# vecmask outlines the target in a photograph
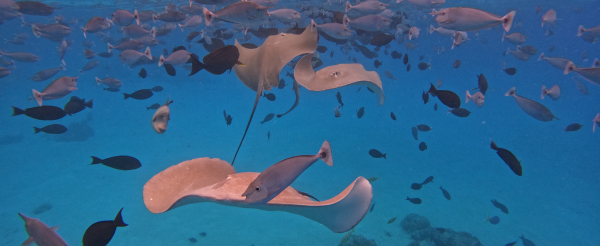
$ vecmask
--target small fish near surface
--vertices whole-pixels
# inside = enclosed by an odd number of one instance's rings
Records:
[[[271,101],[275,101],[276,99],[276,95],[272,93],[263,92],[263,97],[267,98],[267,100]]]
[[[140,78],[141,77],[143,79],[145,79],[147,75],[147,72],[143,67],[138,74]]]
[[[508,209],[504,204],[500,203],[496,200],[495,199],[490,201],[492,202],[492,203],[494,207],[498,208],[499,209],[506,214],[509,214],[509,210]]]
[[[28,108],[24,110],[12,106],[13,110],[12,116],[17,116],[23,114],[31,118],[39,120],[57,120],[62,118],[67,115],[64,110],[58,107],[52,106],[40,106],[36,107]]]
[[[166,63],[168,64],[164,64],[164,67],[167,74],[171,76],[176,76],[176,71],[173,65]]]
[[[504,96],[513,96],[515,100],[524,112],[530,116],[540,121],[546,122],[551,121],[554,119],[559,119],[553,115],[551,111],[543,105],[537,102],[527,98],[521,96],[516,93],[515,87],[512,87]]]
[[[434,177],[432,176],[430,176],[426,178],[423,183],[420,183],[423,185],[433,182]]]
[[[164,105],[163,105],[157,110],[152,118],[151,123],[151,125],[155,132],[162,134],[167,130],[168,121],[170,120],[170,110],[168,106],[172,103],[174,102],[170,100],[170,96]]]
[[[91,165],[96,164],[102,164],[109,167],[119,170],[125,170],[123,171],[137,169],[141,167],[141,164],[139,160],[133,157],[129,156],[116,156],[105,159],[102,159],[92,156],[91,155],[92,161]]]
[[[523,234],[522,236],[518,237],[522,240],[524,246],[535,246],[535,244],[530,240],[525,238]]]
[[[577,131],[581,129],[583,125],[576,123],[572,123],[574,124],[571,124],[566,127],[565,127],[564,131],[566,132],[567,131]]]
[[[408,64],[406,68],[407,72],[409,72],[411,68],[411,64]]]
[[[429,100],[429,94],[424,91],[422,93],[422,99],[425,105],[426,104],[427,104]]]
[[[412,183],[411,185],[411,189],[416,190],[420,190],[422,188],[422,184],[418,183]]]
[[[484,104],[485,100],[485,96],[480,92],[474,93],[476,94],[471,95],[467,89],[466,94],[466,99],[465,104],[469,102],[469,100],[473,100],[477,107],[481,108]]]
[[[262,124],[269,121],[273,119],[275,115],[274,113],[271,113],[267,115],[262,122],[259,122]]]
[[[122,218],[122,212],[123,208],[120,209],[114,220],[100,221],[93,224],[87,228],[83,236],[82,242],[83,246],[106,246],[110,242],[114,235],[116,231],[117,227],[125,227],[129,224],[125,224]]]
[[[138,100],[144,100],[150,98],[153,94],[153,90],[154,92],[158,92],[162,91],[162,87],[161,86],[157,86],[150,89],[142,89],[134,92],[130,94],[124,93],[124,99],[132,98]]]
[[[386,156],[388,154],[384,154],[380,152],[381,151],[375,149],[371,149],[370,151],[369,149],[369,155],[374,158],[382,158],[387,159]]]
[[[485,96],[486,93],[488,89],[488,82],[484,74],[481,73],[480,75],[477,75],[478,80],[478,84],[479,92]]]
[[[227,126],[231,125],[232,121],[232,119],[231,115],[228,115],[225,110],[223,112],[225,121]]]
[[[419,198],[413,198],[407,197],[407,199],[405,200],[407,200],[414,204],[421,204],[422,202],[423,201]]]
[[[149,107],[147,107],[147,110],[154,109],[158,109],[161,105],[159,103],[155,103],[153,104]]]
[[[431,64],[429,63],[422,62],[418,64],[418,68],[421,70],[424,70],[431,69]]]
[[[441,187],[443,186],[440,186],[440,190],[441,189],[444,196],[447,200],[451,200],[451,196],[449,192],[446,190]]]
[[[491,218],[488,216],[487,220],[483,223],[490,222],[490,224],[495,225],[499,223],[500,222],[500,218],[497,216],[491,217]]]
[[[498,156],[502,157],[501,158],[517,176],[522,176],[522,167],[520,162],[512,152],[508,150],[501,148],[498,147],[492,139],[491,143],[491,147],[492,149],[497,151]]]
[[[431,130],[433,129],[429,126],[424,124],[420,124],[416,126],[416,129],[422,132],[426,132]]]
[[[29,237],[22,245],[28,245],[32,243],[36,243],[38,245],[64,246],[67,246],[67,244],[64,240],[56,231],[58,227],[54,227],[50,228],[49,226],[42,222],[38,219],[32,218],[26,216],[21,213],[17,214],[24,220],[25,224],[25,228]]]
[[[419,150],[422,151],[423,151],[427,150],[427,146],[425,142],[421,142],[419,145]]]
[[[364,107],[361,107],[360,109],[355,112],[357,112],[357,116],[359,119],[363,117],[364,113]]]
[[[34,129],[34,134],[36,134],[40,132],[43,132],[49,134],[61,134],[66,132],[67,130],[68,129],[64,126],[59,124],[52,124],[41,128],[33,127]]]
[[[454,69],[458,69],[461,65],[461,60],[457,60],[452,64],[454,65],[452,65]]]
[[[433,96],[438,98],[443,104],[451,108],[460,108],[461,102],[459,96],[455,93],[451,91],[443,90],[439,90],[431,83],[430,89],[426,92]]]
[[[392,111],[390,114],[392,120],[396,120],[396,117],[394,113]]]
[[[467,117],[472,113],[468,110],[463,108],[455,108],[453,109],[448,111],[450,112],[455,115],[455,116],[465,118],[463,117]]]

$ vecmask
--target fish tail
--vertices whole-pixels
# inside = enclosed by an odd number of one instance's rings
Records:
[[[495,150],[498,150],[498,147],[492,139],[491,141],[491,148]]]
[[[134,17],[136,20],[137,25],[140,25],[139,14],[137,9],[135,9],[134,13]]]
[[[205,25],[208,27],[214,19],[214,14],[210,11],[204,7],[203,8],[203,14],[205,22]]]
[[[180,24],[177,25],[180,27],[180,28],[183,33],[184,31],[184,26]]]
[[[566,75],[573,71],[573,70],[575,67],[574,63],[570,61],[569,61],[565,67],[563,74]]]
[[[124,95],[124,99],[126,99],[130,97],[130,94],[124,93],[123,92]]]
[[[89,165],[98,164],[102,163],[103,160],[99,158],[92,156],[91,155],[92,161],[93,162]]]
[[[435,92],[437,91],[436,87],[431,83],[429,84],[431,84],[430,89],[425,93],[429,93],[435,96]]]
[[[433,25],[430,25],[429,32],[431,35],[434,31],[435,33],[435,29]]]
[[[125,227],[129,225],[127,223],[126,225],[122,218],[121,211],[122,213],[123,207],[118,213],[115,218],[113,222],[114,222],[114,226],[119,227]]]
[[[516,11],[512,11],[506,15],[505,16],[501,18],[503,27],[506,32],[509,32],[512,25],[512,23],[516,14]]]
[[[39,31],[39,28],[34,25],[30,26],[32,27],[32,31],[34,35],[35,35],[38,39],[41,35]]]
[[[386,157],[387,153],[382,155],[384,159],[388,159]]]
[[[198,60],[195,56],[191,56],[190,58],[192,61],[192,68],[191,72],[188,76],[194,75],[195,74],[205,68],[204,64]]]
[[[543,51],[538,58],[538,62],[539,61],[545,58]]]
[[[13,106],[12,105],[13,111],[12,117],[13,116],[15,116],[24,114],[25,112],[24,110],[17,108]]]
[[[90,100],[84,104],[86,107],[92,109],[93,107],[93,99]]]
[[[516,93],[516,88],[514,87],[513,86],[510,90],[505,93],[505,96],[514,96]]]
[[[465,95],[466,99],[465,104],[468,103],[471,97],[470,92],[469,94],[469,90],[466,91],[466,97]]]
[[[345,11],[346,13],[349,12],[352,7],[351,5],[347,0],[345,7]]]
[[[546,89],[545,85],[542,85],[541,90],[541,99],[543,100],[547,94],[548,92],[547,87]]]
[[[152,37],[155,38],[156,36],[156,27],[153,27],[150,32]]]
[[[579,37],[583,35],[583,34],[586,30],[581,24],[578,28],[577,35]]]
[[[33,126],[34,132],[34,134],[36,134],[40,132],[42,130],[40,128],[34,127]]]
[[[333,162],[331,149],[329,141],[325,140],[325,141],[322,145],[317,155],[319,158],[329,166],[333,166]]]
[[[108,53],[112,53],[111,52],[114,47],[108,42],[107,41]]]
[[[153,59],[151,52],[150,47],[148,46],[145,51],[144,54],[145,56],[151,60]]]
[[[95,78],[97,85],[100,85],[101,84],[101,80],[97,77],[95,77]]]
[[[38,102],[39,106],[42,106],[42,95],[43,97],[42,93],[41,93],[34,89],[32,89],[32,91],[33,95],[37,102]]]
[[[159,59],[158,66],[161,67],[164,63],[165,58],[164,57],[162,54]]]

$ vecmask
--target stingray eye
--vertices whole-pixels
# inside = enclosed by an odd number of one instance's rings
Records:
[[[256,186],[258,187],[255,187],[255,191],[260,191],[260,187]]]

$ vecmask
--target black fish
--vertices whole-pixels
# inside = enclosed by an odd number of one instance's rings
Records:
[[[135,92],[130,94],[124,93],[124,99],[131,98],[139,100],[142,100],[150,98],[153,94],[152,90],[148,89],[140,89],[142,90],[135,91]]]
[[[219,75],[231,70],[235,64],[241,64],[238,60],[240,55],[239,51],[237,47],[232,45],[228,45],[216,49],[203,57],[203,61],[201,62],[195,58],[191,58],[192,66],[192,70],[189,76],[190,76],[202,70],[203,69],[207,71],[212,74]]]
[[[153,109],[157,109],[162,105],[158,103],[156,103],[154,104],[149,107],[147,107],[147,110]]]
[[[142,68],[139,73],[138,76],[144,79],[145,79],[147,75],[147,71],[143,68]]]
[[[391,111],[390,115],[393,120],[396,120],[396,117],[394,113],[392,112]]]
[[[175,76],[176,75],[176,71],[174,67],[173,66],[173,65],[166,63],[165,65],[164,63],[165,72],[166,70],[167,74],[171,76]]]
[[[426,178],[423,183],[420,184],[424,185],[432,182],[434,178],[433,176],[430,176]]]
[[[370,50],[366,47],[361,45],[359,45],[355,46],[355,48],[362,53],[365,57],[369,59],[374,59],[372,58],[378,57],[378,55],[377,53]]]
[[[274,118],[275,114],[271,113],[267,115],[262,122],[259,122],[262,124],[271,120]]]
[[[397,51],[392,51],[391,54],[390,54],[393,59],[401,59],[402,56],[400,55],[402,54]]]
[[[362,107],[358,110],[357,111],[357,116],[359,119],[363,117],[364,113],[364,107]]]
[[[71,96],[69,103],[68,101],[63,108],[64,112],[69,115],[72,115],[79,112],[83,110],[87,107],[88,108],[92,108],[93,106],[93,99],[87,102],[86,103],[84,99],[81,99],[75,96]]]
[[[498,147],[492,139],[491,143],[491,147],[492,149],[497,151],[498,156],[500,156],[502,160],[506,163],[515,174],[519,176],[522,176],[522,167],[520,162],[513,153],[508,150],[501,148]]]
[[[583,125],[576,123],[574,123],[570,125],[566,127],[565,127],[564,131],[576,131],[580,130]]]
[[[381,63],[380,61],[376,59],[374,62],[374,66],[377,68],[378,68],[382,65],[382,61]]]
[[[133,170],[138,168],[142,166],[139,160],[133,157],[129,156],[117,156],[108,158],[103,160],[93,156],[90,157],[93,159],[91,164],[102,164],[109,167],[120,170]]]
[[[517,70],[517,69],[513,67],[511,68],[505,68],[503,69],[507,74],[512,76],[512,75],[516,74]]]
[[[225,28],[221,28],[214,31],[213,33],[216,38],[227,40],[232,38],[233,37],[233,33],[229,33],[225,31],[229,30]],[[220,1],[212,1],[212,3],[207,2],[209,1],[204,1],[198,0],[195,2],[205,4],[214,4]]]
[[[15,116],[23,114],[31,118],[39,120],[57,120],[63,118],[66,114],[63,109],[53,106],[43,106],[28,108],[24,110],[12,106],[13,110],[12,116]]]
[[[522,239],[523,245],[526,246],[535,246],[535,244],[530,240],[525,238],[523,234],[522,236],[518,238]]]
[[[437,103],[435,103],[434,108],[435,111],[437,111],[438,107]]]
[[[404,65],[407,65],[409,61],[409,59],[408,54],[405,54],[403,60]]]
[[[441,102],[447,106],[451,108],[460,108],[461,103],[460,101],[460,97],[455,93],[451,91],[443,90],[439,90],[431,83],[430,89],[426,92],[428,93],[435,97],[438,97]]]
[[[224,109],[223,114],[224,112],[224,118],[227,125],[228,126],[232,123],[232,119],[231,115],[228,115]]]
[[[263,97],[264,97],[268,98],[266,99],[270,101],[275,101],[276,99],[276,98],[275,94],[271,93],[263,93]]]
[[[34,134],[36,134],[40,132],[42,132],[50,134],[61,134],[66,132],[67,130],[68,129],[64,126],[59,124],[52,124],[41,128],[33,127],[34,129]]]
[[[286,76],[290,77],[292,80],[295,80],[295,78],[294,74],[289,72],[288,70],[286,73]]]
[[[374,202],[369,211],[369,212],[373,212],[375,205],[375,204]]]
[[[412,134],[415,140],[418,140],[418,132],[416,127],[413,127],[411,128]]]
[[[388,44],[393,40],[394,40],[394,36],[388,34],[382,33],[376,35],[371,39],[370,44],[379,47],[384,46]]]
[[[485,76],[481,73],[480,75],[477,75],[478,79],[478,87],[480,92],[484,95],[485,95],[487,90],[488,90],[488,82]]]
[[[320,53],[325,53],[327,51],[327,47],[325,46],[318,46],[316,50]]]
[[[494,199],[495,200],[491,200],[491,201],[495,207],[499,209],[503,212],[507,214],[509,213],[508,208],[504,205],[498,202]]]
[[[469,116],[471,112],[466,109],[462,108],[455,108],[450,111],[450,112],[456,116],[461,117],[467,117]]]
[[[382,158],[386,159],[386,155],[388,154],[383,154],[379,151],[375,149],[371,149],[369,152],[370,155],[374,158]]]
[[[280,79],[280,81],[278,85],[278,89],[282,89],[286,87],[288,85],[286,84],[284,79]]]
[[[314,70],[315,69],[323,65],[323,63],[321,59],[316,57],[312,57],[311,59],[311,63]]]
[[[424,104],[428,103],[429,99],[429,94],[424,91],[423,90],[422,99],[424,102]]]
[[[414,204],[421,204],[422,202],[420,198],[411,198],[407,197],[407,199],[405,200],[407,200]]]
[[[455,62],[453,64],[453,68],[457,69],[458,68],[461,66],[461,60],[455,60]]]
[[[106,246],[110,241],[114,235],[116,231],[117,227],[124,227],[129,226],[124,223],[121,215],[123,207],[118,213],[114,220],[110,221],[100,221],[95,223],[88,227],[83,236],[82,242],[84,246]]]
[[[340,92],[338,91],[336,95],[337,100],[340,105],[341,108],[342,106],[343,108],[344,104],[342,101],[342,97]]]
[[[167,57],[168,56],[168,52],[164,47],[163,52],[163,56]]]
[[[419,131],[426,132],[431,130],[433,129],[429,126],[424,124],[420,124],[416,126]]]
[[[394,222],[397,218],[398,217],[395,217],[391,219],[386,223],[389,224],[390,224]]]
[[[421,151],[425,151],[427,148],[427,146],[425,142],[421,142],[419,145],[419,150]]]
[[[431,67],[430,62],[429,64],[424,62],[422,62],[418,64],[418,68],[421,70],[426,70]]]
[[[411,64],[408,64],[406,68],[407,72],[409,72],[411,68]]]
[[[188,238],[189,241],[193,243],[196,243],[197,241],[197,239],[192,237]]]
[[[448,191],[444,189],[440,186],[440,188],[442,191],[444,196],[447,200],[451,200],[451,197]]]
[[[413,183],[412,185],[411,183],[411,189],[416,190],[420,190],[422,188],[422,184],[417,183]]]

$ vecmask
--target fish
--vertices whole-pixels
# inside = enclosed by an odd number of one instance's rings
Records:
[[[154,109],[158,109],[161,105],[159,103],[155,103],[153,104],[149,107],[147,107],[147,110]]]
[[[201,63],[195,56],[191,56],[192,66],[192,70],[188,77],[204,69],[205,70],[212,74],[219,75],[232,70],[235,65],[245,66],[244,64],[238,61],[240,54],[238,47],[231,45],[227,45],[215,49],[208,54],[204,56]]]
[[[141,89],[130,94],[124,93],[123,92],[124,98],[124,99],[133,98],[133,99],[142,100],[150,98],[153,94],[152,90],[150,89]]]
[[[40,132],[43,132],[49,134],[61,134],[66,132],[67,130],[68,129],[64,126],[59,124],[52,124],[41,128],[33,127],[34,129],[34,134],[36,134]]]
[[[407,72],[409,72],[411,68],[411,64],[408,64],[406,68]]]
[[[338,91],[336,95],[337,100],[340,105],[341,108],[342,106],[343,108],[344,104],[342,101],[342,97],[340,92]]]
[[[263,97],[267,98],[267,100],[271,101],[275,101],[276,99],[276,98],[275,94],[271,93],[265,93],[267,92],[263,93]]]
[[[97,85],[100,85],[102,83],[112,88],[120,88],[122,84],[123,83],[119,80],[115,78],[109,77],[102,79],[97,78],[99,77],[95,77],[95,78]]]
[[[85,38],[87,38],[87,33],[96,33],[100,32],[100,31],[110,27],[111,25],[107,18],[99,17],[100,16],[96,16],[89,19],[85,26],[81,29]]]
[[[167,131],[167,126],[168,122],[170,119],[170,110],[168,106],[172,103],[174,102],[170,100],[170,96],[165,103],[165,104],[158,108],[151,120],[151,125],[155,132],[162,134]]]
[[[416,27],[415,28],[414,26],[409,29],[408,37],[409,35],[409,40],[412,40],[414,37],[414,39],[418,38],[420,33],[420,29]]]
[[[466,92],[466,99],[465,104],[469,102],[469,100],[473,100],[477,107],[481,108],[483,105],[485,100],[485,96],[480,92],[478,92],[472,95],[468,92],[470,91],[468,89]]]
[[[517,69],[513,67],[509,68],[505,68],[504,66],[503,70],[505,73],[512,76],[512,75],[516,74],[517,70]]]
[[[168,75],[173,76],[175,76],[176,75],[176,71],[173,65],[171,64],[164,64],[165,71],[166,71]]]
[[[392,119],[392,120],[396,120],[396,116],[395,115],[392,111],[390,114],[390,115]]]
[[[574,66],[573,62],[569,61],[566,66],[563,73],[564,74],[566,75],[572,72],[574,72],[586,80],[597,85],[600,85],[600,67],[579,68]]]
[[[549,25],[555,25],[555,21],[559,19],[556,18],[556,11],[552,9],[551,9],[547,11],[542,17],[541,27],[543,27],[545,23]]]
[[[535,246],[535,244],[530,240],[525,238],[523,234],[522,236],[518,237],[522,240],[524,246]]]
[[[386,156],[388,154],[383,154],[378,150],[374,149],[370,149],[372,150],[369,150],[369,155],[370,155],[374,158],[382,158],[387,159]]]
[[[430,89],[426,92],[431,95],[435,97],[436,97],[445,105],[451,108],[460,108],[461,102],[460,103],[460,98],[454,92],[445,90],[439,90],[431,83]]]
[[[391,79],[394,79],[396,82],[397,78],[395,77],[394,77],[392,73],[388,71],[383,72],[385,73],[385,76]]]
[[[120,170],[125,170],[123,171],[137,169],[141,167],[141,164],[139,160],[134,157],[128,156],[116,156],[105,159],[101,159],[93,156],[91,156],[93,162],[89,165],[98,164],[102,164],[108,167],[109,167]]]
[[[290,9],[278,9],[276,10],[267,12],[269,13],[269,17],[273,18],[283,23],[290,23],[301,19],[302,17],[301,13],[297,12],[296,10]],[[323,53],[325,52],[320,52]]]
[[[271,113],[270,113],[266,116],[265,116],[264,120],[261,122],[260,123],[262,124],[271,120],[274,118],[275,114]]]
[[[514,241],[516,242],[511,242],[504,245],[506,246],[513,246],[519,241]]]
[[[472,113],[466,109],[462,108],[455,108],[451,110],[449,110],[449,111],[456,116],[461,117],[467,117]]]
[[[341,117],[342,114],[340,113],[338,109],[340,108],[339,104],[338,106],[334,108],[334,117],[338,118]]]
[[[427,150],[427,146],[425,142],[421,142],[419,145],[419,150],[422,151],[423,151]]]
[[[93,106],[93,99],[86,102],[85,99],[81,99],[75,96],[72,96],[69,101],[70,102],[67,102],[63,108],[64,112],[70,116],[83,110],[86,108],[90,108],[90,110]]]
[[[332,153],[329,141],[326,140],[322,145],[319,151],[316,155],[301,155],[285,159],[273,165],[261,172],[255,180],[250,183],[245,191],[241,196],[245,196],[245,204],[265,204],[278,195],[289,186],[308,168],[320,159],[329,166],[333,166],[333,162]]]
[[[459,68],[461,64],[461,60],[455,60],[455,62],[453,64],[453,68],[455,69]]]
[[[278,85],[278,89],[282,89],[286,87],[288,84],[287,85],[284,79],[280,79],[280,81]]]
[[[413,198],[407,197],[407,199],[405,200],[407,200],[414,204],[421,204],[422,202],[423,201],[419,198]]]
[[[379,47],[388,45],[393,39],[394,41],[394,36],[385,33],[382,33],[375,35],[371,40],[369,44]]]
[[[521,33],[517,32],[515,33],[511,33],[507,35],[506,33],[503,33],[502,40],[503,43],[504,39],[508,40],[511,43],[517,45],[519,45],[525,42],[525,40],[527,37]]]
[[[488,82],[485,76],[481,73],[480,75],[477,75],[478,80],[478,84],[479,92],[481,92],[481,93],[484,97],[488,89]]]
[[[373,182],[374,182],[380,178],[378,177],[371,177],[367,179],[368,181],[372,183]]]
[[[253,2],[242,1],[230,5],[214,13],[203,7],[203,11],[204,21],[206,26],[210,26],[213,20],[217,19],[218,20],[246,25],[257,25],[264,24],[266,19],[269,17],[268,7],[265,7]]]
[[[418,140],[418,133],[417,129],[418,131],[417,127],[412,127],[411,129],[412,133],[412,137],[413,136],[415,140]]]
[[[136,63],[137,62],[144,56],[151,60],[153,59],[151,52],[150,47],[147,47],[144,53],[139,52],[135,50],[131,50],[129,49],[123,51],[119,54],[119,58],[121,62],[125,65],[131,65]]]
[[[554,116],[550,110],[541,104],[530,99],[521,96],[516,93],[515,87],[512,87],[504,96],[513,96],[515,100],[524,112],[530,116],[540,121],[546,122],[551,121],[554,119],[559,119],[555,116]]]
[[[426,178],[423,183],[420,184],[423,185],[424,185],[432,182],[434,178],[433,176],[430,176]]]
[[[141,77],[143,79],[145,79],[147,75],[147,72],[143,67],[138,74],[140,78]]]
[[[192,55],[193,54],[184,49],[182,49],[176,51],[172,53],[167,57],[166,58],[162,55],[160,56],[158,66],[163,66],[163,64],[170,64],[175,66],[187,63]]]
[[[84,54],[84,58],[85,57],[88,59],[93,59],[95,56],[95,52],[89,49],[85,49],[83,53]]]
[[[5,51],[1,50],[0,51],[0,56],[5,56],[12,59],[13,60],[21,62],[32,63],[38,62],[40,58],[37,56],[33,54],[24,52],[18,52],[6,53]]]
[[[418,64],[418,68],[421,70],[424,70],[431,69],[431,64],[429,63],[422,62]]]
[[[530,56],[535,55],[537,53],[537,49],[535,47],[528,45],[526,46],[520,47],[522,46],[517,46],[517,49]]]
[[[343,25],[348,25],[356,29],[371,32],[380,30],[390,25],[391,24],[391,20],[384,17],[380,15],[368,15],[362,16],[351,21],[346,14],[343,19]]]
[[[516,11],[512,11],[502,17],[496,15],[485,11],[473,8],[463,7],[453,7],[451,8],[443,9],[439,11],[435,11],[429,14],[436,16],[435,19],[439,26],[447,29],[459,31],[475,31],[502,24],[503,29],[507,32],[509,32],[514,18],[516,14]]]
[[[488,221],[493,225],[495,225],[499,223],[500,222],[500,218],[497,216],[491,217],[490,219],[489,215],[487,219],[484,223],[488,222]]]
[[[517,176],[522,176],[522,168],[521,163],[511,151],[501,148],[498,147],[492,139],[491,143],[491,147],[492,149],[497,151],[498,156],[502,157],[501,158]]]
[[[401,59],[402,55],[402,54],[397,51],[392,51],[391,54],[390,54],[393,59]]]
[[[434,106],[434,110],[437,111],[438,107],[437,102]]]
[[[42,70],[38,72],[32,77],[31,78],[32,81],[37,82],[45,81],[45,80],[49,79],[59,72],[61,70],[66,70],[66,68],[62,65],[61,65],[57,68],[53,68]]]
[[[490,201],[492,202],[492,203],[494,207],[498,208],[499,209],[503,212],[507,214],[509,214],[509,212],[508,208],[504,205],[500,203],[496,200],[495,199]]]
[[[357,116],[359,119],[363,117],[364,113],[365,112],[364,107],[362,107],[356,111],[357,115]]]
[[[24,110],[20,109],[16,107],[12,106],[13,110],[12,116],[22,115],[23,114],[31,118],[41,120],[57,120],[62,118],[67,115],[64,110],[58,107],[52,106],[43,106],[28,108]]]
[[[224,109],[223,114],[224,112],[224,118],[227,125],[228,126],[232,123],[232,119],[231,115],[228,115]]]
[[[407,65],[409,61],[409,59],[408,54],[405,54],[403,60],[404,65]]]
[[[87,63],[84,66],[81,70],[78,71],[81,73],[84,71],[87,71],[92,69],[96,67],[99,63],[100,62],[96,60],[92,60],[94,61],[91,61]]]
[[[386,223],[388,224],[392,224],[394,221],[395,223],[395,221],[397,217],[395,217],[391,219]]]
[[[56,231],[59,228],[56,226],[51,228],[47,225],[38,219],[28,217],[21,213],[17,214],[24,220],[25,224],[25,229],[30,237],[21,245],[28,245],[32,243],[36,243],[37,245],[62,246],[67,246],[67,244],[64,240]]]
[[[451,200],[451,196],[449,192],[446,190],[441,187],[443,186],[440,186],[440,190],[441,189],[444,196],[447,200]]]
[[[376,14],[380,13],[384,10],[385,10],[387,6],[390,6],[388,4],[384,4],[376,0],[372,0],[374,1],[368,1],[360,3],[357,3],[357,5],[353,6],[348,2],[346,2],[345,9],[346,13],[350,11],[350,10],[354,10],[363,14]]]
[[[116,231],[117,227],[124,227],[129,226],[123,220],[122,216],[122,212],[123,208],[121,208],[114,220],[102,221],[97,222],[88,227],[85,232],[83,236],[82,242],[83,246],[105,246],[110,242],[114,235]]]
[[[506,53],[505,51],[503,55],[510,54],[514,56],[516,58],[522,61],[527,61],[530,59],[530,55],[522,51],[521,47],[519,46],[518,45],[516,50],[510,50],[510,48],[507,48]]]
[[[375,68],[379,68],[382,64],[382,62],[380,62],[380,61],[376,59],[374,62],[374,64]]]
[[[546,89],[545,85],[542,85],[541,92],[541,97],[542,101],[545,97],[546,96],[548,96],[554,101],[558,100],[560,97],[560,87],[557,85],[555,85],[548,90],[549,89]]]
[[[572,123],[574,124],[571,124],[564,128],[564,131],[576,131],[580,130],[583,125],[576,123]]]
[[[32,89],[33,95],[39,105],[42,106],[42,101],[45,100],[59,99],[69,94],[76,89],[77,81],[78,76],[74,77],[63,76],[53,81],[44,89],[41,93],[34,89]]]
[[[422,93],[422,99],[425,105],[426,104],[427,104],[429,100],[429,94],[424,91]]]
[[[411,185],[411,189],[416,190],[420,190],[422,188],[422,184],[418,183],[412,183]]]
[[[447,1],[445,0],[407,0],[407,2],[411,4],[420,9],[428,9],[440,7]],[[395,2],[397,3],[402,2],[398,0]],[[406,15],[405,18],[407,18]]]
[[[429,126],[424,124],[420,124],[416,126],[416,129],[420,131],[425,132],[432,130],[433,129]]]
[[[579,26],[578,27],[577,36],[581,37],[585,34],[589,34],[594,40],[596,37],[600,37],[600,26],[597,26],[592,28],[586,29],[581,25]]]

